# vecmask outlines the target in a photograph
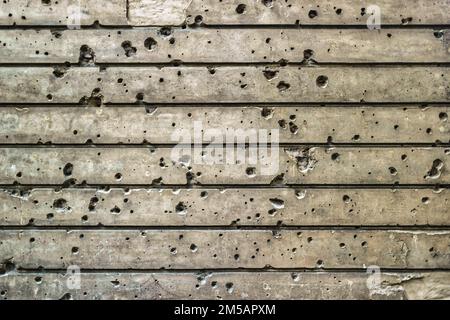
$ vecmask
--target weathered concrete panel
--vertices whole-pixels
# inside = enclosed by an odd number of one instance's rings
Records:
[[[68,289],[66,284],[68,277],[60,273],[41,273],[37,272],[11,274],[0,278],[0,299],[14,300],[19,299],[94,299],[208,299],[230,300],[263,299],[411,299],[448,299],[450,295],[450,275],[446,272],[436,272],[380,273],[378,282],[374,282],[370,274],[361,272],[249,272],[157,273],[81,273],[81,289]]]
[[[216,148],[208,149],[182,149],[143,147],[137,148],[88,148],[0,148],[0,184],[11,184],[16,181],[23,184],[62,184],[72,180],[78,183],[86,182],[92,184],[184,184],[188,182],[206,184],[279,184],[283,182],[293,184],[395,184],[428,184],[433,183],[448,184],[450,180],[448,167],[449,150],[444,148],[348,148],[302,147],[280,148],[279,152],[267,150],[267,155],[259,149],[251,147],[250,151],[256,154],[256,164],[249,163],[249,156],[237,164],[237,152],[234,148],[225,151],[224,156],[219,158],[222,147],[218,149],[216,157],[211,156]],[[234,155],[235,162],[227,163],[226,159]],[[70,173],[65,170],[68,165]]]
[[[206,130],[221,129],[228,132],[240,130],[264,130],[279,129],[280,143],[325,143],[331,138],[334,143],[421,143],[450,142],[450,123],[448,119],[450,107],[445,105],[429,107],[413,106],[344,106],[278,106],[274,107],[261,105],[234,107],[229,107],[222,105],[191,105],[169,106],[160,105],[142,106],[117,106],[109,105],[103,108],[83,107],[77,105],[64,107],[16,105],[0,107],[0,143],[47,143],[80,144],[91,142],[98,144],[107,143],[174,143],[173,137],[182,132],[187,132],[192,135],[197,125]]]
[[[80,67],[68,69],[62,76],[54,75],[54,68],[42,67],[29,68],[21,67],[4,67],[0,76],[0,103],[22,103],[26,101],[32,103],[74,103],[92,96],[103,97],[103,102],[128,103],[143,100],[149,102],[182,102],[186,103],[213,102],[402,102],[449,102],[450,70],[444,67],[412,67],[408,68],[392,67],[293,67],[275,68],[243,66],[239,67],[218,67],[213,69],[205,67],[118,67],[102,69],[90,67]]]
[[[140,28],[136,29],[63,30],[59,31],[46,29],[40,30],[0,30],[0,42],[6,44],[0,51],[0,63],[78,63],[80,58],[80,48],[86,44],[94,51],[96,63],[165,63],[176,61],[199,63],[233,62],[238,63],[277,62],[283,59],[290,62],[347,63],[358,63],[427,62],[450,62],[450,54],[444,40],[447,31],[436,34],[436,29],[383,29],[378,32],[361,29],[240,29],[185,29],[177,28],[171,29],[169,35],[161,34],[161,28]]]
[[[450,268],[450,231],[386,231],[326,230],[196,230],[142,230],[3,230],[0,234],[0,257],[13,263],[18,268],[37,268],[41,266],[49,269],[66,268],[71,265],[76,265],[83,269],[185,269],[220,268],[261,268],[269,266],[276,268],[365,268],[374,265],[384,268],[437,268],[446,269]]]
[[[14,25],[24,26],[43,25],[68,26],[73,28],[82,25],[90,25],[97,21],[104,25],[127,25],[127,0],[109,0],[105,1],[89,0],[61,0],[55,1],[49,0],[45,1],[41,0],[7,0],[0,3],[0,25]]]
[[[165,26],[197,23],[216,24],[257,24],[348,25],[366,25],[372,11],[365,1],[323,1],[318,8],[316,2],[310,0],[300,1],[274,1],[232,0],[217,1],[209,0],[113,0],[99,2],[92,0],[62,0],[56,1],[26,0],[8,0],[0,3],[0,25],[49,25],[62,26],[73,25],[79,15],[81,25],[90,25],[97,21],[101,24],[108,25]],[[408,0],[396,1],[382,0],[375,3],[380,7],[382,16],[381,25],[399,25],[403,24],[424,25],[448,24],[450,16],[445,8],[449,5],[447,0],[432,1],[420,1]]]
[[[64,189],[57,191],[50,189],[36,189],[28,191],[12,190],[1,190],[0,195],[0,224],[10,226],[28,225],[43,226],[229,226],[274,226],[278,225],[297,226],[375,226],[450,225],[450,190],[410,189],[289,189],[285,188],[267,189],[183,189],[179,190],[157,189],[133,189],[127,190],[115,188],[106,190],[90,189]]]
[[[131,9],[130,16],[130,23],[137,25],[155,25],[182,24],[186,19],[186,23],[227,24],[245,25],[252,24],[262,24],[341,25],[366,25],[369,18],[373,12],[366,1],[330,0],[321,1],[319,6],[316,1],[310,0],[263,1],[247,0],[182,0],[178,1],[156,0],[130,0]],[[448,0],[429,1],[403,0],[399,1],[379,0],[375,3],[381,10],[381,25],[422,24],[449,24],[450,16],[446,9],[449,5]]]

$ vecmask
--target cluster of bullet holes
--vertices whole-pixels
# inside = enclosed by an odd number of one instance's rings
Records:
[[[87,106],[98,107],[99,107],[102,105],[104,96],[102,95],[101,90],[100,88],[95,88],[89,97],[85,96],[81,98],[79,103]],[[74,134],[77,134],[77,132],[75,129]]]
[[[128,57],[134,56],[136,54],[137,50],[137,48],[131,45],[133,44],[129,41],[123,41],[121,45],[125,52],[125,55]]]
[[[299,129],[299,127],[295,124],[296,118],[297,117],[293,114],[289,116],[289,122],[284,119],[280,119],[278,122],[279,125],[281,129],[287,129],[289,128],[290,133],[293,134],[297,134]]]

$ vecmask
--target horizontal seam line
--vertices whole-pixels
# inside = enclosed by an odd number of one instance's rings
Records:
[[[254,148],[259,147],[259,143],[244,143],[221,144],[207,143],[197,144],[193,143],[189,144],[183,143],[105,143],[69,143],[65,144],[57,143],[37,143],[31,144],[27,143],[23,144],[19,143],[15,143],[7,144],[1,143],[0,148],[5,149],[35,148],[40,149],[70,148],[89,149],[97,149],[106,148],[110,149],[139,148],[155,148],[164,149],[178,147],[182,148],[191,147],[201,148],[210,147],[237,147]],[[435,148],[446,148],[450,147],[450,143],[445,143],[441,142],[437,143],[410,143],[406,142],[384,143],[326,143],[304,142],[293,143],[291,142],[282,142],[278,144],[264,143],[264,147],[280,146],[280,148],[299,147],[303,146],[312,147],[339,148],[403,148],[412,147]]]
[[[0,225],[0,231],[48,231],[52,230],[61,231],[79,230],[88,231],[107,231],[111,230],[134,231],[150,230],[151,231],[210,231],[274,231],[295,231],[299,230],[314,231],[351,231],[355,232],[362,231],[409,231],[413,232],[420,231],[443,231],[450,232],[450,225],[440,226],[426,225],[407,225],[403,226],[399,225],[371,226],[366,225],[362,226],[328,225],[300,226],[256,226],[244,225],[232,226],[228,225],[208,226],[190,226],[160,225],[156,226],[140,225],[127,226],[113,225],[93,225],[89,226],[71,225],[66,226],[62,225],[58,226],[38,225],[8,226]]]
[[[310,65],[300,61],[288,61],[286,65],[280,66],[280,62],[194,62],[173,61],[169,62],[98,62],[92,66],[83,66],[77,63],[71,63],[71,68],[107,68],[130,67],[152,67],[156,68],[179,67],[227,67],[237,67],[246,66],[251,67],[253,66],[258,67],[265,66],[285,68],[290,66],[294,67],[311,68],[323,67],[336,68],[340,67],[349,68],[355,67],[359,68],[382,67],[417,67],[422,66],[443,67],[447,68],[450,67],[450,61],[420,62],[323,62],[311,64]],[[35,62],[37,63],[0,62],[0,67],[7,67],[12,68],[16,67],[43,68],[47,68],[61,66],[65,66],[65,62]]]
[[[207,272],[218,273],[242,273],[240,272],[257,273],[261,272],[268,273],[274,273],[278,272],[282,273],[286,272],[325,273],[329,272],[350,273],[362,273],[366,274],[367,269],[363,268],[209,268],[187,269],[116,269],[104,269],[80,268],[81,273],[162,273],[160,274],[169,273],[193,273],[195,274]],[[388,273],[391,272],[399,273],[422,272],[450,272],[450,269],[444,268],[386,268],[380,267],[380,271]],[[7,274],[12,276],[21,274],[32,273],[61,273],[65,274],[68,270],[64,269],[58,269],[46,268],[42,269],[26,268],[20,268],[14,273],[12,272]]]
[[[388,184],[282,184],[278,185],[262,184],[180,184],[164,184],[160,185],[144,184],[75,184],[62,189],[71,189],[78,190],[94,188],[103,188],[107,187],[111,188],[132,189],[140,189],[144,188],[151,189],[283,189],[287,188],[292,189],[298,188],[337,189],[387,189],[391,190],[400,189],[435,189],[438,187],[444,189],[450,188],[450,184],[442,184],[437,183],[433,184],[396,184],[392,183]],[[51,188],[60,189],[64,186],[61,184],[0,184],[0,189],[42,188]]]
[[[438,62],[371,62],[358,63],[352,62],[331,62],[308,64],[301,62],[291,62],[287,61],[285,65],[280,65],[280,62],[193,62],[185,62],[176,60],[171,62],[122,62],[100,63],[98,62],[91,66],[84,66],[77,63],[71,63],[70,68],[89,68],[93,69],[108,68],[133,67],[137,68],[142,67],[165,68],[175,68],[184,67],[188,68],[205,67],[240,67],[244,66],[255,67],[263,67],[263,66],[284,68],[289,67],[316,68],[320,67],[333,69],[341,67],[346,68],[368,68],[372,67],[379,68],[384,67],[394,69],[398,67],[405,67],[409,66],[414,67],[426,66],[449,68],[450,61]],[[1,62],[0,67],[8,68],[20,67],[37,68],[47,68],[59,66],[65,66],[65,63],[9,63]]]
[[[141,102],[143,103],[131,103],[127,102],[123,103],[103,103],[103,106],[108,107],[134,107],[141,108],[145,106],[173,107],[200,106],[204,107],[207,106],[215,107],[220,106],[239,107],[248,106],[252,107],[259,106],[284,107],[302,107],[306,106],[315,107],[340,106],[349,107],[382,107],[389,106],[396,107],[407,106],[420,108],[429,107],[450,107],[450,101],[438,102],[430,102],[418,101],[416,102],[184,102],[178,102],[174,103],[170,102],[164,103],[159,102],[155,103]],[[66,103],[19,102],[0,102],[0,108],[7,107],[16,107],[20,106],[31,107],[39,107],[43,106],[48,107],[87,107],[89,106],[78,102]]]
[[[168,27],[176,29],[192,30],[209,29],[301,29],[345,29],[368,30],[366,23],[356,24],[293,24],[295,23],[288,24],[284,23],[274,24],[208,24],[204,23],[200,25],[196,25],[192,24],[188,25],[184,28],[182,24],[173,25],[145,24],[138,25],[134,24],[123,24],[109,25],[92,23],[94,24],[85,24],[80,26],[80,30],[99,30],[124,29],[153,28],[157,28]],[[9,25],[0,25],[0,30],[24,30],[47,29],[68,30],[72,30],[65,25],[57,24],[11,24]],[[387,24],[383,23],[383,29],[445,29],[450,28],[450,24],[446,23],[403,24]]]

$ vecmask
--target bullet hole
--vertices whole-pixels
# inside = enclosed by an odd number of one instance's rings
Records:
[[[268,209],[268,214],[271,216],[275,216],[277,212],[277,210],[275,209],[270,209],[269,211]]]
[[[91,198],[90,201],[88,208],[88,210],[92,212],[93,211],[95,211],[96,206],[99,201],[99,199],[95,196]]]
[[[344,203],[350,203],[350,199],[351,200],[349,196],[348,195],[344,195],[343,198]]]
[[[216,69],[212,67],[207,67],[208,72],[212,75],[214,75],[216,73]]]
[[[76,184],[76,179],[72,178],[68,178],[70,179],[67,179],[62,183],[61,188],[68,188]]]
[[[173,32],[171,28],[169,27],[163,27],[159,29],[158,34],[159,36],[164,37],[169,37],[172,33]]]
[[[117,206],[115,206],[109,211],[113,214],[119,214],[121,211],[121,209]]]
[[[174,255],[178,254],[177,253],[177,251],[176,247],[173,247],[170,249],[170,253]]]
[[[285,151],[289,157],[295,161],[296,166],[300,173],[305,174],[314,169],[317,162],[318,162],[315,156],[314,152],[314,148],[292,148],[288,149],[285,149]]]
[[[230,295],[234,290],[233,286],[234,288],[234,286],[232,282],[229,282],[225,284],[225,286],[227,290],[227,291]]]
[[[182,202],[180,202],[176,205],[175,209],[176,213],[180,215],[185,215],[187,210],[187,206]]]
[[[65,199],[61,198],[57,199],[53,202],[53,207],[57,212],[61,213],[65,213],[71,210],[71,209],[68,205],[67,201]]]
[[[42,277],[38,276],[37,275],[34,279],[34,280],[37,284],[41,284],[42,282]]]
[[[360,139],[360,135],[354,135],[352,138],[353,141],[359,141]]]
[[[270,80],[274,79],[277,75],[279,71],[275,70],[271,70],[267,69],[268,70],[263,70],[263,74],[266,79],[270,81]]]
[[[144,94],[142,93],[137,93],[136,96],[136,100],[139,101],[143,101],[144,99]]]
[[[338,153],[334,153],[331,155],[331,159],[334,161],[338,161],[340,158],[340,154]]]
[[[403,25],[407,24],[413,21],[413,18],[412,17],[408,17],[406,18],[402,18],[401,21]]]
[[[82,45],[80,48],[79,64],[83,66],[87,66],[92,65],[95,63],[95,52],[90,47],[86,45]]]
[[[92,92],[90,97],[85,96],[80,99],[80,104],[87,105],[85,106],[100,107],[102,104],[103,98],[104,98],[101,92],[100,88],[95,88]]]
[[[54,214],[52,213],[48,213],[46,217],[47,217],[48,220],[50,220],[54,218]]]
[[[289,122],[289,129],[292,134],[297,134],[299,129],[297,125],[293,122],[291,122],[293,121]]]
[[[447,121],[448,119],[448,114],[444,112],[440,112],[442,113],[439,113],[439,119],[442,121]]]
[[[340,243],[339,246],[341,248],[345,248],[346,244],[345,246],[345,243]]]
[[[270,183],[271,186],[280,186],[285,184],[285,177],[284,173],[281,173],[273,178]]]
[[[304,58],[305,60],[309,60],[313,57],[314,53],[314,51],[310,49],[306,49],[305,51],[304,49],[303,55],[304,53]]]
[[[235,254],[234,256],[234,260],[238,261],[240,256],[238,255],[240,254]]]
[[[79,252],[79,248],[77,247],[72,247],[71,251],[73,254],[77,254]]]
[[[317,266],[320,268],[324,267],[323,266],[323,260],[319,260],[321,259],[317,260]]]
[[[437,179],[440,177],[442,172],[441,172],[444,166],[444,162],[443,161],[439,159],[435,159],[433,162],[432,167],[427,173],[424,178],[427,179]]]
[[[53,98],[52,94],[49,94],[46,96],[49,101],[52,101],[53,99]]]
[[[337,15],[341,15],[342,13],[342,9],[341,8],[337,8],[335,11],[335,12]]]
[[[318,12],[315,10],[310,10],[308,14],[309,18],[313,19],[317,17],[318,16]]]
[[[22,176],[22,172],[18,172],[16,175],[16,177],[21,178]]]
[[[83,222],[87,222],[88,220],[88,216],[87,215],[83,215],[81,219]]]
[[[361,16],[364,16],[366,13],[366,8],[361,8],[361,13],[360,11]]]
[[[426,131],[427,134],[432,134],[432,129],[431,128],[427,128]]]
[[[68,163],[64,166],[63,170],[63,174],[66,176],[68,176],[72,175],[74,166],[72,165],[74,164]]]
[[[245,13],[246,7],[246,5],[244,4],[239,4],[236,8],[236,10],[235,10],[238,14],[242,14]]]
[[[134,56],[136,54],[137,50],[137,48],[132,46],[132,43],[129,41],[123,41],[121,45],[125,52],[125,55],[128,57]]]
[[[269,119],[273,117],[273,114],[274,110],[272,108],[264,107],[261,112],[261,116],[266,119],[268,120]]]
[[[286,120],[282,119],[278,121],[279,126],[283,129],[287,129],[287,124]]]
[[[191,172],[190,171],[186,173],[187,186],[188,185],[189,185],[193,183],[194,181],[195,175]]]
[[[273,207],[273,208],[278,209],[283,209],[285,204],[284,200],[276,198],[273,198],[269,199],[270,202]]]
[[[190,245],[190,250],[194,253],[198,251],[198,249],[197,245],[193,244]]]
[[[289,89],[290,88],[290,84],[287,83],[283,81],[280,81],[277,86],[278,90],[281,92],[283,92]]]
[[[251,178],[256,176],[256,168],[254,167],[249,167],[247,168],[246,169],[246,175]]]
[[[122,178],[122,174],[120,173],[116,173],[115,175],[115,179],[118,181],[120,181]]]
[[[307,240],[308,243],[310,243],[314,240],[313,239],[312,237],[308,237]]]
[[[12,259],[7,259],[9,260],[6,260],[1,263],[0,264],[0,275],[4,275],[15,271],[16,270],[16,266]]]
[[[263,5],[269,8],[272,8],[273,6],[273,0],[263,0],[261,1]]]
[[[58,300],[71,300],[73,299],[71,294],[70,293],[66,293]]]
[[[363,241],[361,244],[362,247],[367,247],[368,245],[366,241]]]
[[[424,197],[421,199],[422,203],[427,204],[429,203],[429,197]]]
[[[62,78],[68,70],[70,65],[70,63],[67,64],[69,65],[63,66],[57,66],[53,68],[53,75],[58,78]]]
[[[30,244],[31,243],[34,243],[35,242],[35,238],[33,237],[29,239]]]
[[[144,108],[145,108],[145,112],[149,115],[151,115],[155,113],[157,109],[157,107],[151,106],[149,105],[145,105]]]
[[[43,0],[41,1],[43,5],[50,5],[51,4],[51,0]]]
[[[288,60],[284,59],[280,59],[278,62],[281,67],[283,67],[287,66],[288,62]]]
[[[296,190],[295,193],[296,198],[299,200],[301,200],[305,198],[306,196],[306,190]]]
[[[194,19],[195,24],[200,25],[203,23],[203,17],[201,15],[197,15]]]
[[[316,80],[316,83],[318,87],[322,88],[326,88],[328,84],[328,78],[329,77],[323,75],[319,76]]]
[[[200,195],[202,199],[206,199],[208,196],[208,192],[206,191],[202,191],[200,194]]]
[[[404,153],[401,157],[402,161],[405,161],[407,159],[407,155],[405,154]]]
[[[148,38],[144,41],[144,45],[146,49],[147,48],[150,51],[155,49],[157,45],[157,41],[154,38],[150,37]]]
[[[444,31],[442,30],[438,31],[434,31],[434,33],[433,33],[436,38],[438,39],[442,39],[444,36]]]
[[[398,174],[398,173],[397,169],[393,167],[389,167],[389,170],[390,174],[394,176]]]

